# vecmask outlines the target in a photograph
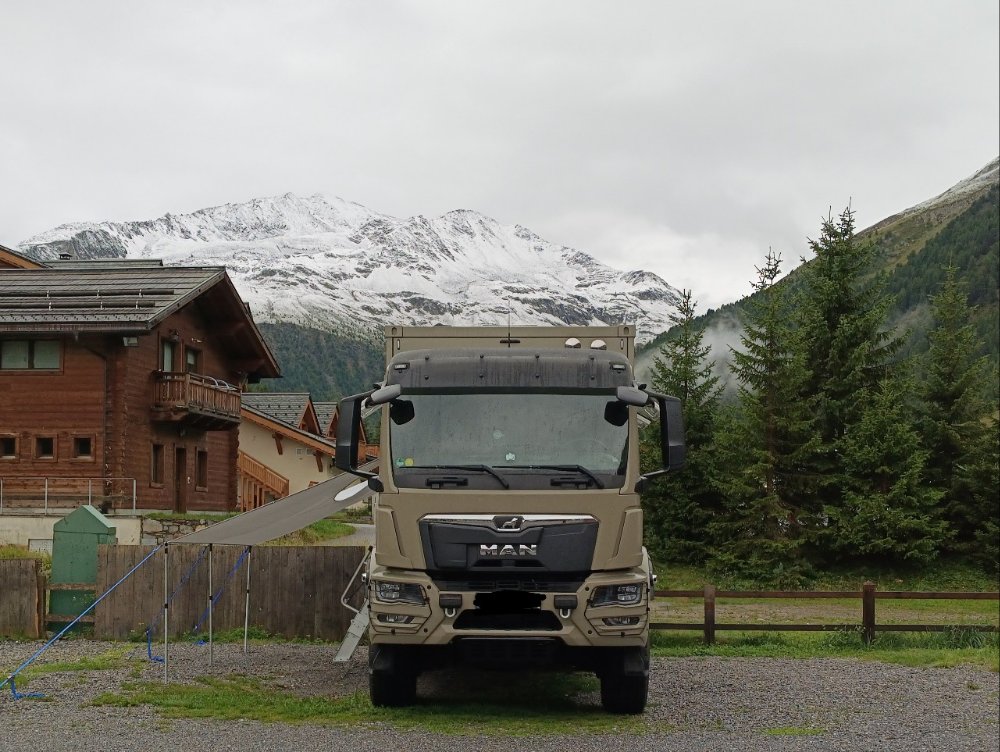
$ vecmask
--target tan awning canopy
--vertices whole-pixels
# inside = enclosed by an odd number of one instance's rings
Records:
[[[345,473],[311,487],[212,525],[205,529],[169,541],[169,545],[182,544],[209,544],[253,546],[290,534],[370,497],[373,492],[366,488],[363,492],[342,501],[336,501],[335,496],[341,491],[358,482],[364,482],[356,476]],[[374,462],[362,467],[365,471],[374,472],[378,463]]]

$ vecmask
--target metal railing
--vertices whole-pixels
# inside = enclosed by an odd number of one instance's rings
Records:
[[[100,506],[110,501],[111,508],[121,508],[114,504],[114,500],[127,500],[130,492],[131,498],[131,511],[136,512],[137,484],[135,478],[105,478],[83,477],[38,476],[36,477],[0,477],[0,515],[4,512],[6,502],[7,510],[11,510],[11,501],[16,498],[20,507],[24,507],[24,502],[40,501],[45,514],[49,513],[50,505],[60,511],[75,505],[59,504],[58,501],[67,497],[82,500],[86,487],[86,504]],[[95,486],[100,492],[103,488],[117,484],[124,484],[125,488],[131,490],[95,494]]]

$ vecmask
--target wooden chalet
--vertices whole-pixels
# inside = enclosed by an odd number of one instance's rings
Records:
[[[15,251],[0,244],[0,270],[7,269],[32,269],[43,268],[44,265],[34,260],[20,254]]]
[[[312,402],[309,393],[274,393],[248,392],[243,395],[239,463],[241,474],[240,488],[242,509],[251,509],[273,499],[297,492],[339,473],[334,464],[338,404],[334,402]],[[361,456],[377,457],[379,447],[368,445],[363,429],[359,451]]]
[[[29,268],[18,264],[17,255],[0,254],[0,491],[4,508],[73,505],[88,501],[105,508],[136,508],[178,511],[230,511],[237,507],[237,460],[242,391],[246,384],[280,375],[277,363],[223,267],[165,267],[157,261],[52,261],[44,267]]]
[[[335,441],[339,415],[339,404],[335,402],[315,402],[314,407],[319,421],[320,433]],[[373,459],[379,457],[379,446],[378,442],[370,443],[363,423],[361,427],[361,433],[359,445],[359,456],[366,457]]]
[[[259,393],[249,392],[243,395],[239,458],[240,480],[240,505],[242,510],[249,510],[269,501],[295,493],[339,474],[334,464],[335,442],[320,434],[312,401],[308,393]]]

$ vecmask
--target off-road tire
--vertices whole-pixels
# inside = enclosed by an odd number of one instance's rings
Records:
[[[613,658],[607,661],[600,673],[602,705],[607,712],[617,714],[640,714],[644,711],[647,701],[649,681],[650,655],[648,644],[640,648],[626,648],[612,654]]]
[[[602,707],[609,713],[618,714],[640,714],[644,711],[647,701],[649,681],[648,675],[629,676],[611,672],[603,674],[600,678]]]
[[[414,704],[416,696],[416,673],[395,652],[389,656],[389,661],[379,660],[380,655],[386,658],[391,649],[387,646],[371,646],[369,652],[369,684],[370,698],[373,705],[379,707],[399,707]]]

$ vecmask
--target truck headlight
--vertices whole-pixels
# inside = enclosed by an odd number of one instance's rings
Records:
[[[413,583],[404,583],[380,580],[374,580],[375,596],[378,601],[388,603],[400,603],[423,604],[425,600],[424,590],[421,585]]]
[[[642,600],[643,590],[643,584],[637,583],[633,584],[621,584],[595,587],[591,603],[592,607],[614,605],[625,606],[638,604]]]

